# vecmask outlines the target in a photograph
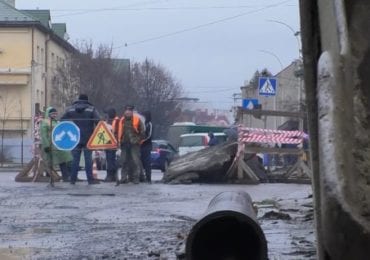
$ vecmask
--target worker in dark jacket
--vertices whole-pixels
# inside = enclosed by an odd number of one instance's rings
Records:
[[[140,172],[141,168],[140,151],[140,145],[142,142],[144,135],[145,127],[143,123],[140,119],[138,115],[134,114],[134,106],[129,105],[125,107],[124,116],[120,120],[118,134],[118,141],[120,145],[121,151],[121,161],[122,165],[121,180],[122,183],[128,182],[132,182],[135,184],[139,183]],[[117,185],[119,185],[119,181],[117,178]]]
[[[151,119],[151,115],[150,111],[146,111],[142,114],[145,118],[145,138],[142,143],[141,146],[141,159],[144,171],[145,171],[145,178],[148,183],[151,183],[151,161],[152,141],[152,137],[153,129]]]
[[[107,173],[106,177],[104,181],[107,182],[116,182],[117,166],[116,153],[117,149],[108,149],[106,150],[105,151],[106,155],[107,167]],[[114,108],[110,108],[104,111],[107,115],[107,119],[106,121],[111,131],[116,139],[117,139],[118,133],[119,117],[116,116],[116,111]]]
[[[218,144],[218,139],[215,137],[214,133],[211,132],[208,134],[209,138],[208,146],[213,146]]]
[[[86,147],[88,141],[93,132],[95,127],[100,119],[99,115],[95,108],[88,100],[88,96],[84,94],[80,94],[78,100],[73,103],[71,107],[67,108],[66,112],[60,119],[65,121],[69,120],[72,121],[79,127],[80,131],[80,140],[78,145],[72,151],[73,160],[72,165],[71,180],[70,184],[75,184],[77,178],[81,153],[83,150],[85,161],[85,168],[87,179],[89,184],[98,184],[100,181],[93,179],[92,170],[92,151]]]

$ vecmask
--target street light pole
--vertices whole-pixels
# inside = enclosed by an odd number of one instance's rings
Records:
[[[298,56],[300,60],[301,58],[301,44],[300,40],[298,36],[300,33],[300,31],[295,30],[289,25],[281,21],[275,20],[266,20],[269,22],[277,23],[282,25],[289,29],[293,34],[295,37],[297,41],[298,51]]]
[[[289,25],[281,21],[277,20],[266,20],[269,22],[277,23],[282,25],[289,29],[293,34],[295,37],[297,42],[298,52],[298,58],[300,64],[302,60],[301,49],[301,42],[299,38],[300,32],[300,31],[295,30]],[[298,77],[299,82],[298,85],[298,94],[299,106],[299,110],[301,111],[302,89],[301,91],[302,85],[302,81],[301,77]],[[300,125],[303,125],[301,122]]]
[[[282,70],[284,66],[283,65],[281,61],[277,55],[272,52],[265,50],[259,50],[259,52],[265,53],[270,55],[274,57],[278,62],[280,65],[281,70]]]

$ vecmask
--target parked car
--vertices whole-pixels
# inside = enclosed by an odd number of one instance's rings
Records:
[[[193,133],[191,134],[184,134],[180,136],[180,140],[179,153],[180,156],[184,155],[190,152],[198,151],[207,147],[208,147],[209,138],[208,133]],[[214,133],[214,135],[217,139],[219,144],[220,143],[224,142],[228,139],[225,133]]]
[[[164,173],[167,169],[172,160],[178,156],[178,152],[168,141],[164,140],[154,140],[152,141],[153,147],[151,153],[151,165],[152,169],[160,169]]]

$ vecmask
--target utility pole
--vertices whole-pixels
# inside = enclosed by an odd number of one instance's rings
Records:
[[[240,93],[235,93],[232,95],[234,103],[233,107],[232,111],[233,109],[233,115],[234,119],[236,118],[237,114],[237,102],[238,100],[242,100],[242,94]]]
[[[23,169],[24,159],[24,144],[23,127],[23,110],[22,101],[21,99],[19,100],[20,106],[20,120],[21,136],[21,165]]]

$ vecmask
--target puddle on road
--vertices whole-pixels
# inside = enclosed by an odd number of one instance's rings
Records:
[[[104,193],[100,194],[94,193],[67,193],[67,195],[72,196],[79,196],[79,197],[83,196],[81,197],[86,196],[115,196],[115,194],[113,193]]]
[[[48,228],[33,228],[29,231],[32,233],[37,234],[41,234],[52,233],[52,229]]]
[[[65,206],[61,205],[63,206],[55,206],[54,209],[79,209],[79,207],[73,206]]]

